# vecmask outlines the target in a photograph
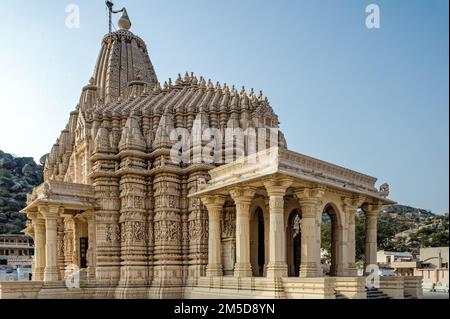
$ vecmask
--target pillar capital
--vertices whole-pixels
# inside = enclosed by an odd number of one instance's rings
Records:
[[[301,205],[310,205],[314,206],[319,205],[321,204],[321,200],[325,193],[326,189],[327,188],[323,187],[318,186],[320,187],[309,188],[305,187],[297,189],[294,192]]]
[[[373,203],[371,204],[367,204],[363,205],[362,210],[365,212],[366,216],[377,216],[384,206],[380,203]]]
[[[226,200],[226,196],[225,195],[217,194],[215,195],[206,195],[201,197],[201,199],[202,203],[206,206],[208,210],[213,209],[219,209],[223,208],[223,206]]]
[[[38,212],[29,212],[31,213],[27,213],[28,218],[31,219],[33,225],[40,224],[45,224],[45,220],[42,218],[40,216]]]
[[[44,219],[48,220],[49,219],[55,219],[55,220],[59,217],[62,210],[63,209],[59,206],[55,206],[51,205],[53,206],[39,206],[39,211],[44,218]]]
[[[269,196],[284,196],[286,192],[287,189],[291,186],[293,182],[292,179],[288,178],[276,178],[272,179],[269,179],[263,182]]]
[[[352,212],[356,212],[366,200],[366,198],[362,196],[354,197],[343,196],[341,197],[342,203],[342,207],[344,211]]]
[[[250,187],[237,187],[230,190],[230,194],[236,204],[250,204],[256,192],[256,188]]]

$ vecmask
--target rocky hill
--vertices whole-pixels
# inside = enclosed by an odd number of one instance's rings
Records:
[[[378,249],[382,250],[402,252],[413,252],[422,247],[437,247],[449,245],[449,215],[436,215],[427,210],[401,205],[393,205],[385,208],[380,214],[378,220]],[[356,217],[356,252],[357,260],[363,260],[364,256],[365,236],[365,217],[363,212],[359,212]],[[329,252],[331,248],[331,224],[328,219],[323,219],[322,231],[322,247]]]
[[[10,154],[5,153],[0,150],[0,234],[18,234],[25,227],[26,215],[20,212],[26,205],[26,195],[31,192],[32,188],[42,183],[43,177],[43,165],[35,162],[33,158],[23,157],[16,157]]]
[[[422,247],[436,247],[449,245],[449,218],[448,214],[444,215],[436,215],[427,210],[414,208],[408,206],[394,205],[386,208],[380,215],[378,227],[379,231],[378,240],[380,249],[399,251],[408,251],[412,252]]]

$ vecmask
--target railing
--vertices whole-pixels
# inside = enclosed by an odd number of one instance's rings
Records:
[[[6,243],[0,242],[0,249],[4,247],[8,247],[8,248],[12,247],[23,248],[33,248],[33,245],[32,245],[28,243]]]

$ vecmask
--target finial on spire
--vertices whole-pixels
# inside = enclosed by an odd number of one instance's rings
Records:
[[[120,10],[115,10],[113,9],[114,3],[111,1],[106,1],[105,3],[108,8],[109,18],[109,33],[113,32],[112,31],[112,14],[122,13],[122,15],[118,22],[118,25],[121,30],[126,30],[128,31],[131,27],[131,22],[125,8],[123,8]]]
[[[120,29],[125,30],[130,30],[131,26],[132,25],[126,10],[127,9],[123,8],[122,15],[118,22],[118,25]]]

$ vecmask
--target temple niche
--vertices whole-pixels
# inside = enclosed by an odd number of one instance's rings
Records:
[[[28,215],[29,225],[26,231],[33,234],[36,247],[33,265],[33,281],[19,288],[0,283],[0,297],[55,298],[321,298],[367,298],[365,277],[357,276],[355,254],[355,213],[361,208],[366,215],[366,266],[376,264],[377,232],[377,217],[383,205],[395,203],[388,198],[389,185],[376,189],[376,178],[288,150],[284,135],[278,131],[279,119],[264,94],[213,81],[188,72],[164,83],[159,82],[144,41],[130,31],[131,21],[124,10],[117,30],[104,35],[94,73],[82,91],[79,102],[50,152],[45,165],[45,181],[30,194],[23,212]],[[177,140],[170,137],[176,129],[192,133],[199,128],[224,137],[227,130],[249,132],[243,140],[233,140],[231,150],[221,143],[219,156],[212,162],[197,161],[198,151],[206,146],[208,142],[190,143],[188,153],[194,160],[180,163],[172,160],[172,149]],[[326,274],[321,263],[320,234],[322,215],[325,211],[333,219],[333,272]],[[380,289],[387,287],[385,292],[399,299],[407,289],[411,295],[420,295],[419,279],[411,277],[406,285],[395,278],[382,279]],[[226,154],[235,155],[227,163]],[[248,147],[256,139],[256,147]]]

